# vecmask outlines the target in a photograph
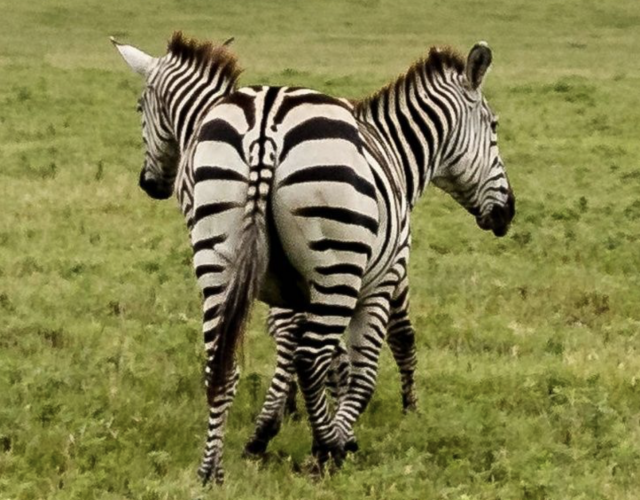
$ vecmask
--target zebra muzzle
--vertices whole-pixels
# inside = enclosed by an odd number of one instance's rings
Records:
[[[166,199],[172,196],[173,190],[173,186],[164,182],[160,182],[153,178],[147,175],[146,168],[143,167],[140,174],[139,183],[140,188],[152,198],[157,199]]]
[[[510,224],[515,214],[515,198],[511,192],[504,205],[494,204],[491,209],[487,214],[475,218],[479,227],[484,230],[491,230],[496,237],[502,237],[507,234]]]

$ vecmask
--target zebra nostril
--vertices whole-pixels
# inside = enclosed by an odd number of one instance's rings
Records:
[[[152,192],[153,193],[156,189],[156,184],[157,184],[153,178],[149,176],[144,167],[140,173],[139,181],[139,185],[142,190],[149,194],[153,196]]]
[[[140,187],[146,190],[158,184],[158,181],[143,167],[140,174],[139,183]]]

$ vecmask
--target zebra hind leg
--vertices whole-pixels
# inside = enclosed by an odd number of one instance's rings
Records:
[[[313,433],[313,442],[312,453],[316,458],[321,471],[331,456],[336,466],[341,465],[346,453],[345,440],[338,430],[332,417],[326,396],[327,377],[342,335],[349,321],[349,316],[345,314],[346,307],[334,311],[332,306],[322,304],[318,305],[312,304],[306,321],[302,326],[303,333],[294,355],[294,361],[301,391],[303,395]]]
[[[417,397],[415,389],[415,371],[417,363],[415,344],[415,334],[408,317],[392,327],[389,332],[388,343],[400,372],[403,410],[405,413],[412,412],[417,410]]]
[[[292,378],[290,385],[285,406],[285,410],[284,412],[285,416],[289,416],[291,419],[296,421],[300,419],[300,414],[297,407],[297,400],[298,386],[295,380]]]
[[[348,392],[350,379],[350,371],[351,365],[348,352],[344,342],[341,341],[337,347],[329,370],[327,386],[336,408],[340,406],[346,397]],[[348,432],[345,437],[345,452],[357,452],[359,448],[355,436],[352,432]]]
[[[327,380],[327,389],[337,407],[340,403],[347,393],[349,380],[350,367],[350,363],[347,349],[341,340],[335,350],[333,358],[330,367]]]
[[[278,342],[278,337],[284,329],[296,328],[298,322],[302,316],[298,313],[289,310],[276,308],[271,308],[268,321],[269,334]],[[293,366],[293,348],[290,348],[290,355],[286,357],[288,364],[288,369],[292,374],[286,400],[284,411],[284,415],[290,417],[294,420],[299,420],[300,416],[297,406],[297,399],[298,387],[295,378],[295,369]]]
[[[335,419],[336,425],[344,440],[357,449],[357,443],[353,437],[353,425],[366,408],[370,401],[376,386],[379,355],[387,331],[390,305],[389,294],[382,286],[378,293],[367,299],[360,305],[350,325],[349,337],[350,341],[349,350],[349,356],[352,364],[349,388],[345,397],[339,406]]]
[[[296,400],[298,387],[295,378],[295,371],[293,363],[293,354],[297,340],[293,330],[295,326],[292,321],[284,323],[282,314],[270,312],[269,331],[276,341],[277,347],[277,366],[261,412],[257,419],[256,428],[252,437],[245,446],[244,454],[248,457],[259,457],[265,454],[269,441],[278,434],[284,416],[289,415],[295,419],[299,418]],[[348,388],[349,367],[350,365],[346,348],[341,341],[336,350],[329,372],[327,380],[327,387],[332,398],[337,406],[345,395]],[[351,442],[347,442],[348,451],[357,451],[357,445],[354,438]],[[271,321],[275,316],[279,318],[279,322]]]
[[[239,378],[239,372],[234,363],[232,375],[223,389],[219,394],[209,401],[209,420],[206,445],[201,465],[197,472],[204,485],[213,479],[215,483],[220,484],[224,483],[224,471],[222,458],[223,446],[224,429],[229,408],[235,396]],[[206,373],[206,381],[207,387],[211,384],[210,377],[212,371],[210,366],[207,362]]]

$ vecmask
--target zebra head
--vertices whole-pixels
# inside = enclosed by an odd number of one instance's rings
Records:
[[[441,163],[434,173],[433,180],[434,184],[444,190],[476,217],[477,225],[484,230],[492,230],[496,236],[505,236],[515,213],[515,199],[498,149],[497,136],[498,119],[489,106],[481,91],[481,85],[493,58],[491,51],[486,42],[479,42],[471,50],[467,58],[465,69],[452,85],[453,94],[451,96],[455,111],[449,140],[444,149]]]
[[[166,101],[162,99],[159,88],[160,83],[157,70],[164,58],[154,58],[136,47],[119,43],[111,37],[112,42],[132,70],[142,76],[145,80],[145,88],[138,102],[137,110],[142,115],[142,135],[146,150],[143,167],[140,173],[139,182],[140,187],[151,197],[157,199],[166,199],[172,195],[180,157],[178,141],[173,131]]]
[[[144,163],[139,180],[140,187],[152,198],[165,199],[172,195],[180,163],[181,153],[187,146],[199,117],[213,101],[233,90],[240,70],[236,65],[235,57],[225,48],[233,41],[232,37],[219,46],[206,42],[202,43],[183,37],[182,32],[176,32],[169,42],[167,54],[159,58],[152,57],[136,47],[121,44],[111,37],[112,42],[132,70],[145,78],[145,88],[138,102],[138,110],[142,116],[142,135],[146,150]]]

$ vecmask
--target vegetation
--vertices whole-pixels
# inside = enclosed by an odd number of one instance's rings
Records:
[[[361,0],[324,2],[165,0],[142,2],[54,1],[4,2],[0,40],[0,470],[0,499],[346,498],[497,499],[636,499],[640,488],[640,181],[638,127],[640,120],[640,11],[634,2],[567,0],[563,2]],[[466,52],[477,40],[487,39],[494,51],[494,65],[484,92],[501,116],[500,145],[517,198],[517,215],[510,235],[500,240],[477,229],[472,218],[441,192],[430,188],[414,216],[412,316],[418,331],[420,413],[401,415],[398,378],[388,350],[383,353],[378,389],[357,430],[361,448],[337,474],[318,480],[301,472],[311,448],[306,420],[287,421],[266,463],[250,462],[240,457],[273,370],[274,347],[265,333],[265,307],[257,307],[246,344],[243,377],[230,420],[225,458],[228,480],[223,488],[201,489],[195,474],[205,433],[206,405],[203,388],[199,300],[184,223],[174,202],[154,202],[136,187],[143,154],[135,105],[142,83],[127,69],[107,39],[111,34],[159,55],[173,29],[220,41],[235,35],[235,48],[245,69],[242,83],[299,84],[350,97],[365,96],[404,70],[433,44],[448,43]]]

